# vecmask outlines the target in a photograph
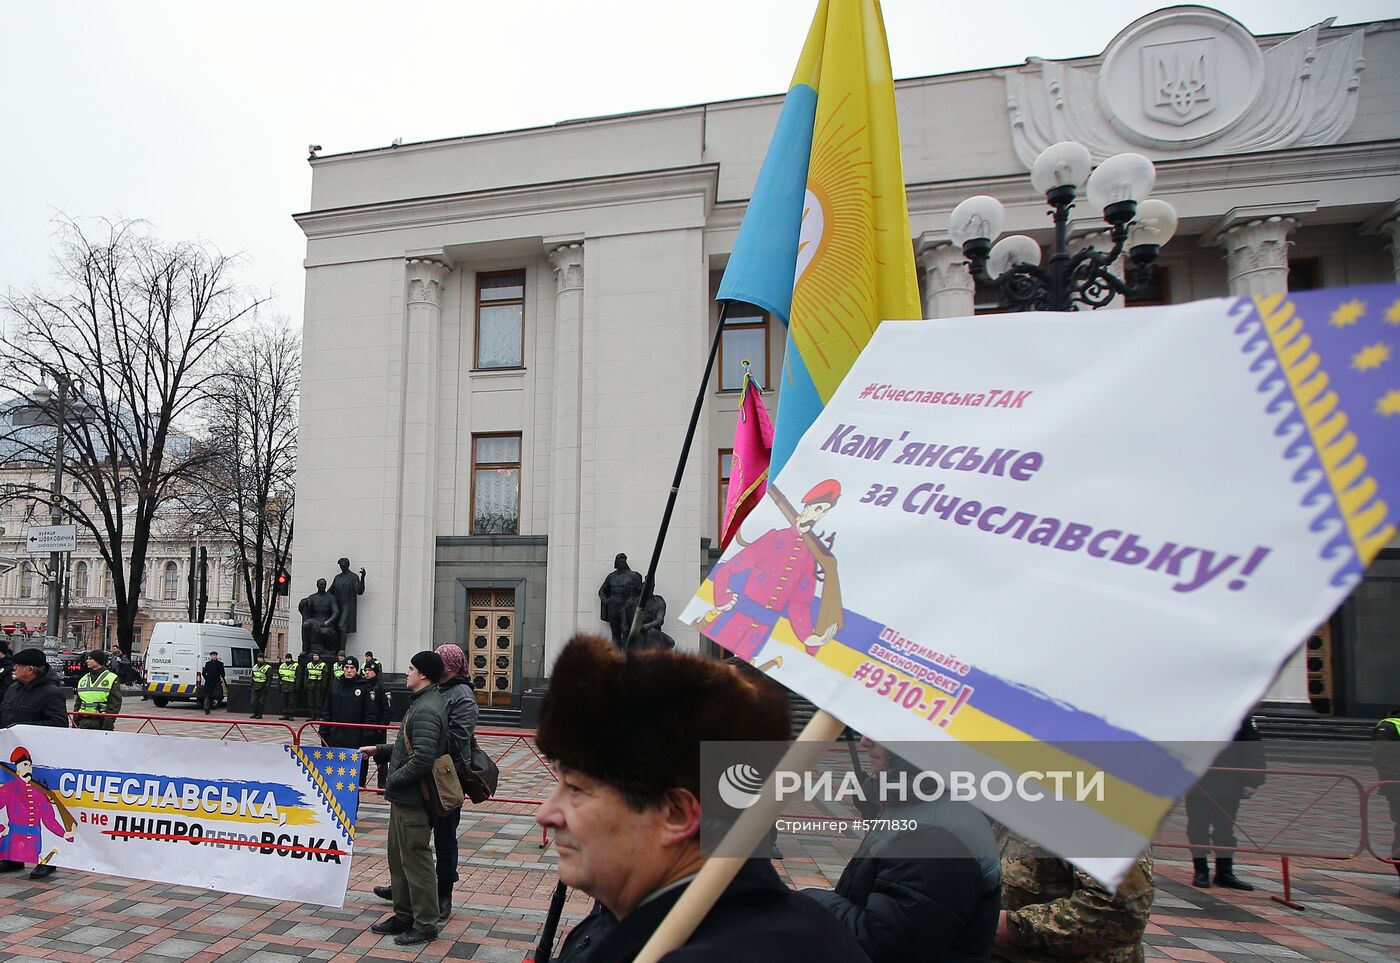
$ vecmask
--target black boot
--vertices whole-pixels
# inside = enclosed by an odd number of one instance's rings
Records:
[[[438,880],[439,911],[438,928],[440,929],[446,924],[452,913],[452,894],[453,882]]]
[[[1245,891],[1253,891],[1254,887],[1235,876],[1233,869],[1233,858],[1216,857],[1216,868],[1213,883],[1227,888]]]
[[[1194,874],[1192,885],[1201,888],[1209,888],[1211,883],[1210,878],[1210,872],[1209,859],[1204,857],[1199,858],[1193,858]]]

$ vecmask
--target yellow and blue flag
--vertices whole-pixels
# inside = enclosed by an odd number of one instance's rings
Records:
[[[879,0],[820,0],[716,300],[750,302],[784,321],[787,335],[770,474],[774,478],[882,320],[922,317],[903,179],[893,82]]]

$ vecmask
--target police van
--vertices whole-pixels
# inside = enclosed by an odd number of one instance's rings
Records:
[[[248,682],[258,649],[250,633],[239,625],[228,623],[182,623],[162,622],[155,625],[146,648],[146,694],[157,707],[163,707],[173,700],[197,700],[201,696],[197,677],[212,652],[218,652],[225,669],[227,683]]]

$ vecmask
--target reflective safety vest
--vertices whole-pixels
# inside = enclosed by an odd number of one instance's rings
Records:
[[[81,713],[97,713],[106,711],[107,706],[117,682],[117,676],[109,670],[105,669],[95,676],[89,671],[79,681],[76,693],[77,711]]]
[[[344,663],[338,662],[333,664],[333,674],[336,679],[341,679],[343,676]]]
[[[325,667],[325,663],[311,662],[306,663],[306,677],[308,682],[319,682],[323,676]]]
[[[262,687],[266,685],[270,667],[265,664],[255,664],[252,670],[252,684],[257,687]]]
[[[1389,725],[1393,727],[1397,735],[1400,735],[1400,717],[1388,717],[1382,719],[1377,723],[1375,737],[1381,737],[1382,726]]]
[[[286,685],[294,685],[297,671],[297,666],[295,662],[284,662],[278,666],[279,677],[282,683]]]

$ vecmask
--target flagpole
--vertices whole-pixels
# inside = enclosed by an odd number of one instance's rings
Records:
[[[679,457],[660,526],[644,580],[643,591],[638,603],[629,629],[624,639],[624,651],[629,651],[638,633],[646,603],[654,594],[655,576],[689,456],[722,338],[729,302],[721,301],[718,321]]]

